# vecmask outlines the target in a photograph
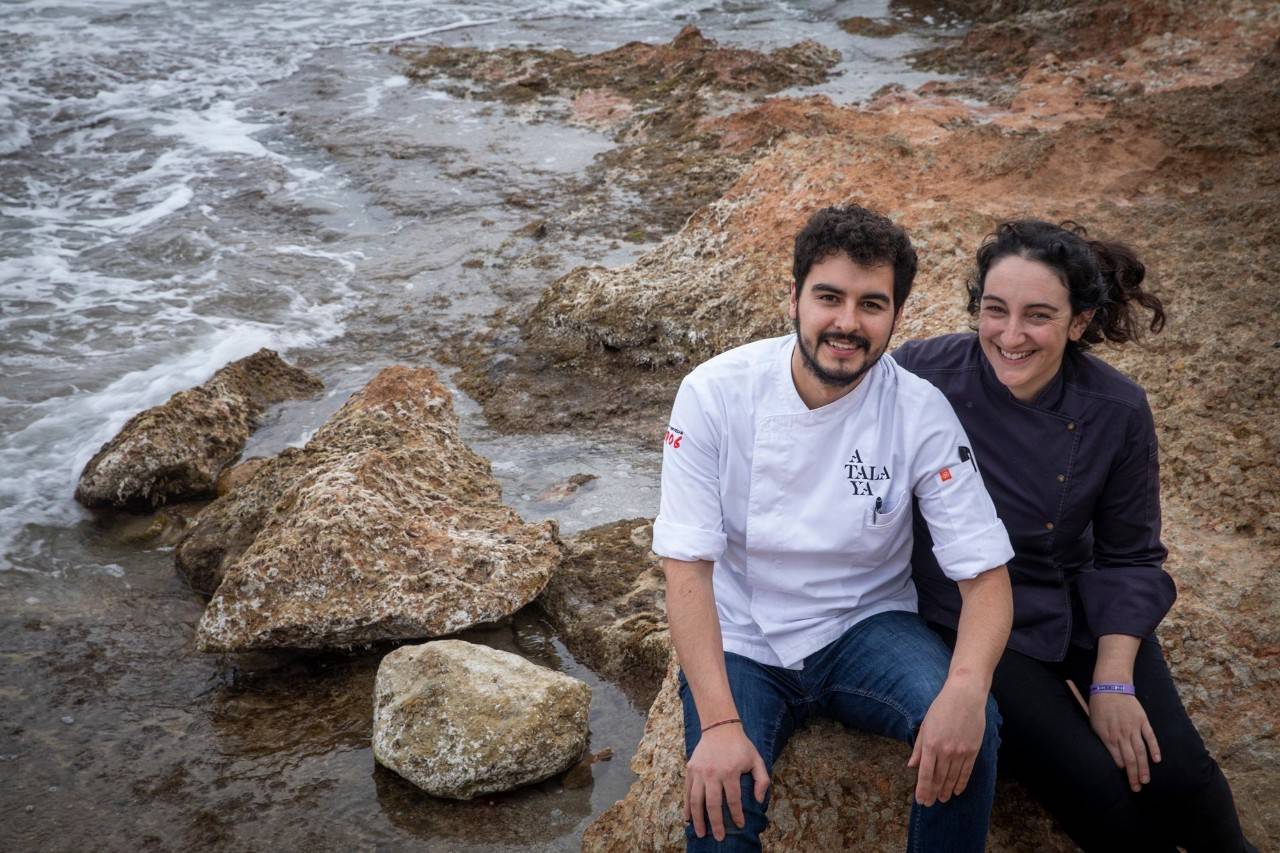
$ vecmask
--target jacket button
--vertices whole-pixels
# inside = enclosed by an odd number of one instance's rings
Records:
[[[1073,421],[1072,423],[1068,423],[1066,427],[1068,431],[1072,431],[1075,429],[1075,425]]]
[[[1048,530],[1052,531],[1054,528],[1054,524],[1051,522],[1046,522],[1045,527]]]
[[[1056,478],[1059,483],[1062,483],[1066,481],[1066,475],[1064,474],[1059,474]]]

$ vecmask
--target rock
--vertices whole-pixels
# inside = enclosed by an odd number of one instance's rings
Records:
[[[905,849],[914,775],[905,765],[911,751],[902,743],[845,729],[835,722],[822,720],[802,728],[792,738],[774,768],[770,823],[761,845],[771,851],[851,850],[892,853]],[[647,718],[645,735],[630,766],[639,776],[624,799],[607,810],[583,833],[583,853],[634,853],[638,851],[677,853],[685,849],[681,810],[684,760],[681,706],[673,662]],[[995,853],[1019,851],[1075,851],[1075,846],[1054,828],[1049,817],[1016,786],[1000,784],[987,848]]]
[[[199,503],[184,503],[162,508],[153,513],[139,514],[132,512],[109,512],[99,521],[105,523],[108,535],[112,541],[128,546],[156,548],[175,546],[181,541],[193,524],[196,515],[204,505]]]
[[[537,601],[572,654],[608,679],[639,689],[647,702],[659,685],[671,651],[665,612],[665,586],[658,559],[651,553],[652,521],[645,519],[628,519],[587,530],[565,543],[564,559]]]
[[[511,789],[546,779],[572,767],[586,749],[591,692],[586,683],[531,663],[514,654],[456,640],[444,640],[400,648],[385,657],[379,667],[375,688],[372,746],[376,760],[434,796],[463,799]]]
[[[611,132],[618,146],[602,154],[590,171],[591,179],[575,190],[575,214],[556,218],[557,230],[579,231],[588,223],[592,236],[620,237],[627,232],[665,234],[679,227],[694,209],[718,196],[738,172],[743,157],[726,156],[707,121],[733,106],[754,102],[786,88],[823,82],[840,59],[839,52],[810,40],[764,52],[719,45],[690,25],[683,28],[668,45],[632,42],[598,54],[577,54],[565,49],[507,48],[492,51],[466,46],[398,46],[392,52],[406,61],[406,76],[440,85],[442,77],[468,81],[467,85],[452,84],[458,97],[489,98],[522,105],[524,113],[567,121]],[[598,195],[600,190],[634,192],[644,202],[633,209],[643,220],[629,225],[613,221],[617,203]],[[583,216],[582,204],[591,197],[600,214]]]
[[[900,34],[903,30],[903,26],[896,21],[871,18],[863,16],[852,16],[839,21],[839,25],[846,33],[871,38],[888,38]]]
[[[243,461],[223,471],[215,483],[215,493],[217,497],[221,497],[233,491],[248,482],[270,459],[264,457],[255,457]]]
[[[136,414],[89,462],[82,473],[74,497],[87,507],[149,508],[171,502],[211,496],[218,473],[237,456],[266,408],[281,401],[312,395],[324,388],[321,382],[309,374],[282,361],[275,352],[266,349],[222,367],[203,385],[175,394],[164,404]]]
[[[1189,20],[1170,38],[1152,38],[1123,51],[1123,63],[1105,69],[1133,93],[1121,101],[1089,82],[1070,102],[1048,103],[1037,116],[1021,106],[1067,72],[1093,82],[1097,63],[1056,57],[1021,77],[1014,109],[955,111],[955,101],[892,91],[859,108],[823,108],[829,125],[847,129],[831,137],[787,136],[753,163],[721,200],[697,212],[683,229],[627,268],[578,270],[551,285],[525,327],[530,342],[591,378],[630,369],[679,373],[718,351],[780,329],[792,237],[814,207],[853,200],[885,212],[907,226],[921,255],[921,275],[897,329],[898,341],[967,328],[959,291],[982,237],[999,218],[1026,216],[1083,221],[1095,236],[1134,244],[1174,321],[1140,346],[1099,347],[1098,354],[1142,384],[1152,402],[1160,439],[1164,530],[1180,598],[1159,631],[1188,711],[1230,781],[1245,832],[1259,847],[1280,849],[1280,778],[1273,770],[1280,762],[1280,670],[1275,667],[1280,578],[1272,569],[1280,535],[1280,501],[1269,462],[1279,455],[1280,403],[1273,378],[1280,369],[1280,315],[1269,311],[1223,313],[1221,306],[1273,304],[1275,236],[1280,233],[1280,114],[1273,95],[1280,83],[1280,51],[1274,44],[1280,17],[1247,3],[1212,23],[1213,47]],[[823,759],[818,747],[873,765],[855,776],[885,786],[883,801],[903,821],[907,780],[860,737],[813,728],[798,736],[778,767],[777,849],[901,849],[889,824],[860,814],[862,793],[789,769]],[[587,849],[620,849],[621,839],[656,839],[653,849],[678,848],[678,705],[663,691],[650,715],[648,734],[634,765],[641,778],[628,797],[587,832]],[[1019,827],[1018,787],[1001,787],[991,849],[1054,849],[1043,817]],[[799,791],[834,814],[785,805]],[[832,824],[846,808],[857,826]]]
[[[570,476],[568,479],[549,486],[537,495],[535,500],[544,503],[561,503],[566,502],[576,494],[581,487],[597,479],[599,475],[581,473]]]
[[[263,464],[246,484],[209,504],[176,552],[177,566],[195,589],[214,593],[197,630],[197,647],[205,651],[240,651],[278,647],[321,648],[380,640],[436,637],[506,617],[528,603],[541,591],[561,556],[554,522],[527,526],[504,504],[488,463],[460,441],[451,396],[430,370],[396,367],[385,369],[329,419],[303,449],[290,449]]]

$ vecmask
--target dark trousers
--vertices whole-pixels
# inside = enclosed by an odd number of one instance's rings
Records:
[[[1023,783],[1086,853],[1109,851],[1173,853],[1176,844],[1193,853],[1226,853],[1251,850],[1243,838],[1228,782],[1211,756],[1182,705],[1157,641],[1149,639],[1142,642],[1134,664],[1135,689],[1159,743],[1163,761],[1150,764],[1151,782],[1136,794],[1129,788],[1126,773],[1116,765],[1065,682],[1070,678],[1087,702],[1097,652],[1072,646],[1063,663],[1045,663],[1007,648],[993,676],[992,692],[1003,720],[999,767]],[[948,644],[954,646],[955,632],[932,624]]]

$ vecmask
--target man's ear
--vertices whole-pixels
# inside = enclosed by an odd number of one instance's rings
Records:
[[[798,284],[793,280],[790,286],[790,294],[788,315],[791,320],[796,320],[798,311]]]

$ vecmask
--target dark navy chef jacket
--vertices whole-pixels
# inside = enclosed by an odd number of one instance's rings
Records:
[[[1098,636],[1115,633],[1148,637],[1174,602],[1175,585],[1162,566],[1167,553],[1161,542],[1157,441],[1150,409],[1142,388],[1103,361],[1084,353],[1068,352],[1060,371],[1032,403],[1021,403],[998,381],[974,334],[958,334],[904,343],[893,355],[899,364],[938,387],[950,401],[973,446],[956,452],[958,464],[977,464],[1016,552],[1008,566],[1013,587],[1014,623],[1008,647],[1046,662],[1063,659],[1070,643],[1092,648]],[[934,558],[928,528],[917,511],[914,526],[913,571],[923,617],[955,629],[962,603],[957,585],[944,576]]]

